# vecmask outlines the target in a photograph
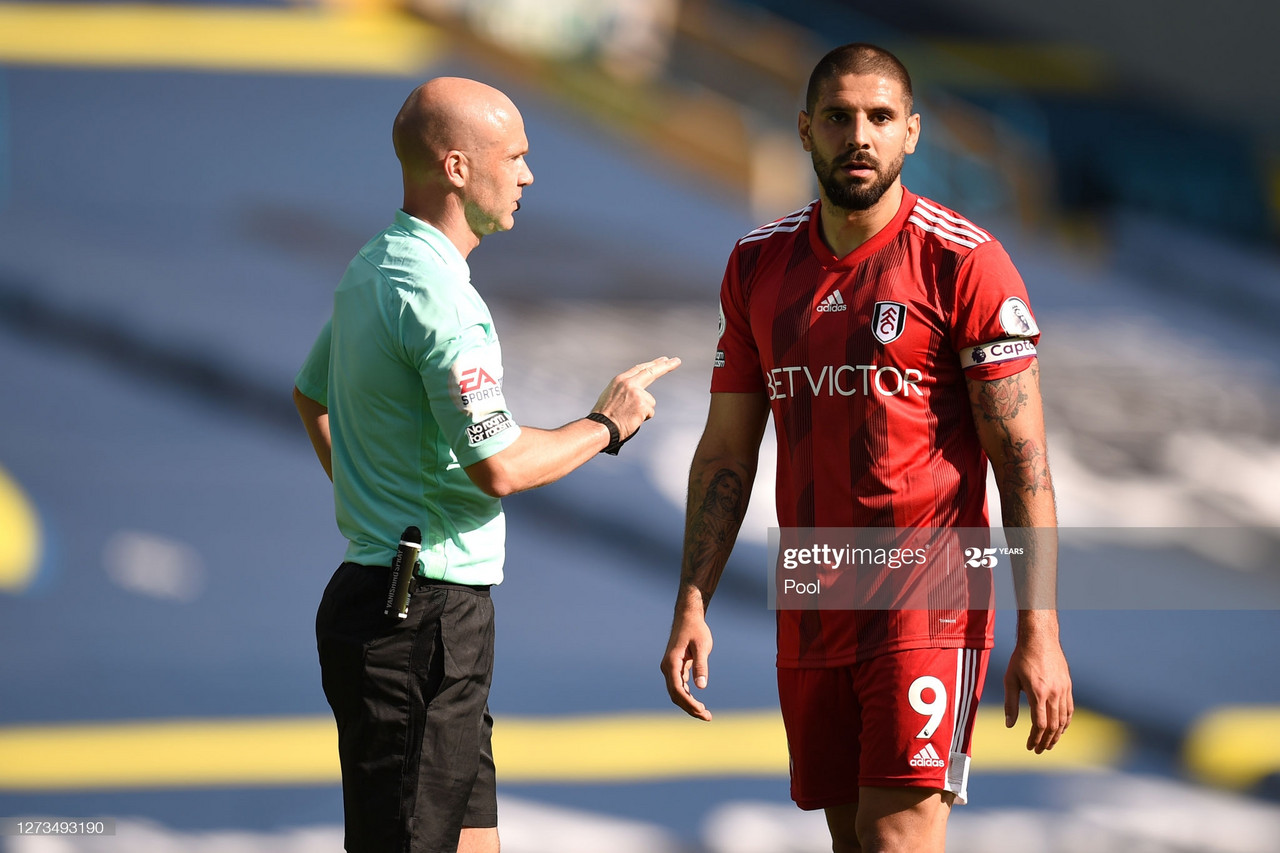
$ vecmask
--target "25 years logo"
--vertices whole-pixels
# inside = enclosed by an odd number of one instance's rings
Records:
[[[1010,556],[1022,556],[1024,549],[1007,547],[993,548],[968,547],[964,549],[965,565],[971,568],[982,568],[993,569],[999,564],[997,555]]]

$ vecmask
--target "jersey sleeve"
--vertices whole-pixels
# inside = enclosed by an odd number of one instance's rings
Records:
[[[299,372],[295,378],[295,385],[302,394],[328,408],[328,387],[332,318],[329,319],[321,330]]]
[[[514,443],[521,430],[508,409],[502,389],[503,371],[500,347],[489,317],[460,317],[457,325],[450,330],[431,329],[411,307],[402,316],[402,340],[422,342],[409,352],[418,370],[432,415],[460,464],[465,467],[492,456]]]
[[[1003,247],[996,241],[979,244],[963,261],[957,275],[951,333],[953,346],[959,355],[966,377],[987,380],[997,379],[1013,375],[1027,368],[1035,357],[1040,331],[1029,306],[1025,284]]]
[[[720,292],[719,335],[716,350],[711,387],[712,392],[754,392],[765,390],[759,353],[750,328],[750,321],[739,274],[738,251],[736,247],[727,264]]]

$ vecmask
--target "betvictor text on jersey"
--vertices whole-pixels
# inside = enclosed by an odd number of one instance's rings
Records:
[[[767,375],[769,396],[771,400],[790,398],[807,391],[814,396],[847,396],[875,394],[884,397],[917,395],[923,397],[925,393],[917,386],[923,377],[922,371],[914,368],[899,369],[892,366],[860,365],[824,365],[815,377],[810,366],[804,365],[773,368]]]

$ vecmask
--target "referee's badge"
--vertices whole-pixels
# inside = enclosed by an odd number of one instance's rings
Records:
[[[883,344],[887,344],[897,339],[902,333],[905,327],[906,311],[906,306],[901,303],[890,301],[876,302],[873,309],[872,331],[875,338]]]

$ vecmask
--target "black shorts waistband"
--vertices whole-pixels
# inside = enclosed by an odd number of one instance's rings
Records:
[[[425,578],[420,576],[414,576],[412,589],[416,591],[425,587],[436,587],[455,588],[486,596],[490,595],[491,585],[474,585],[464,584],[438,579]],[[389,566],[372,566],[348,562],[343,565],[357,566],[363,569],[387,573],[391,571]]]
[[[469,591],[478,594],[486,596],[490,595],[491,585],[473,585],[463,584],[437,579],[426,578],[419,576],[414,577],[415,590],[427,587],[438,587],[455,588]]]

